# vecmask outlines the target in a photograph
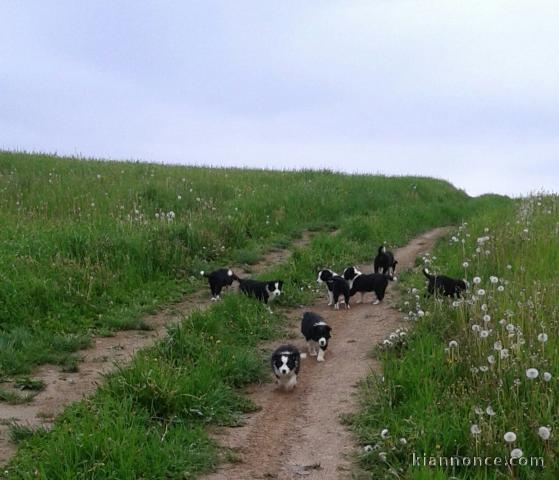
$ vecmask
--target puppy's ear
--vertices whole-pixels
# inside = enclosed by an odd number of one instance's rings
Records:
[[[326,327],[327,331],[331,333],[332,328],[328,325],[326,325]]]

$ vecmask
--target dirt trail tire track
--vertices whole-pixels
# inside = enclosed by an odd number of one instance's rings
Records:
[[[29,404],[11,405],[0,403],[0,465],[4,465],[16,452],[17,446],[9,440],[9,424],[13,422],[29,427],[50,426],[55,418],[69,403],[81,400],[95,391],[104,375],[112,371],[116,365],[123,365],[130,361],[137,351],[153,344],[166,334],[168,326],[178,322],[187,315],[195,310],[204,310],[213,304],[209,298],[209,291],[206,286],[203,290],[185,296],[181,301],[158,313],[144,317],[145,322],[151,330],[135,330],[117,331],[112,337],[94,337],[90,348],[77,352],[81,359],[78,373],[62,373],[59,366],[46,364],[37,368],[30,376],[35,379],[42,380],[46,386]],[[292,254],[293,249],[306,246],[314,235],[306,230],[300,239],[294,241],[288,249],[279,249],[270,251],[258,262],[250,267],[250,276],[262,273],[272,267],[286,261]],[[240,267],[233,267],[235,272],[243,276],[249,272]]]
[[[205,476],[205,480],[233,480],[273,478],[283,480],[300,478],[313,479],[328,479],[351,478],[352,463],[351,456],[356,447],[351,434],[340,422],[341,415],[357,411],[357,384],[372,370],[378,370],[381,366],[369,356],[372,347],[401,325],[402,314],[393,307],[396,297],[393,286],[389,286],[384,302],[378,305],[370,305],[374,294],[365,295],[365,303],[352,305],[350,310],[333,310],[327,306],[325,298],[318,300],[314,305],[288,312],[294,332],[299,332],[299,322],[303,312],[310,309],[324,316],[333,329],[333,335],[324,363],[318,363],[314,356],[303,360],[298,385],[293,393],[282,393],[273,383],[249,387],[247,394],[261,410],[246,417],[246,423],[241,427],[218,430],[213,436],[219,443],[233,450],[239,459],[237,463],[225,465],[215,473]],[[413,267],[416,257],[430,250],[438,239],[449,231],[445,228],[436,228],[414,239],[404,247],[394,250],[400,272]],[[307,353],[305,341],[301,338],[292,342]],[[361,270],[368,273],[373,267],[364,265]]]

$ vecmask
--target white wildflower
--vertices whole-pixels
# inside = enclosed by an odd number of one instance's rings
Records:
[[[544,426],[540,426],[538,430],[538,434],[543,441],[544,439],[544,441],[549,439],[551,434],[550,429]]]
[[[480,428],[477,424],[472,424],[470,428],[470,431],[472,435],[477,435],[481,433],[481,429]]]
[[[515,442],[517,437],[515,433],[513,432],[508,432],[506,433],[505,433],[503,438],[507,443],[511,443]]]

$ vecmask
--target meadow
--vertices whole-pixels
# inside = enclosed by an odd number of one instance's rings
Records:
[[[362,412],[350,420],[362,444],[361,467],[377,478],[445,479],[450,478],[490,479],[507,478],[532,479],[555,479],[559,477],[557,429],[559,425],[557,406],[559,291],[557,268],[559,264],[559,197],[552,195],[536,195],[476,214],[462,224],[430,255],[418,260],[418,270],[401,278],[406,289],[401,307],[409,322],[405,333],[395,332],[374,352],[383,362],[384,376],[372,375],[362,385]],[[421,273],[423,267],[470,281],[470,288],[462,300],[424,297],[425,279]],[[471,458],[471,466],[436,466],[439,456],[448,459],[454,456]],[[474,458],[500,458],[501,465],[474,465]],[[412,465],[413,454],[424,462],[423,457],[434,458],[432,466]],[[505,465],[505,459],[516,457],[516,465]]]
[[[89,161],[19,153],[0,152],[0,351],[0,376],[30,373],[34,366],[43,363],[55,363],[71,369],[76,367],[72,353],[89,345],[92,333],[106,335],[115,330],[144,328],[141,315],[200,287],[203,282],[197,273],[220,265],[254,263],[269,247],[287,247],[303,230],[341,228],[355,252],[367,253],[380,241],[396,242],[428,227],[461,220],[468,197],[447,183],[431,179],[407,177],[395,178],[338,175],[330,172],[280,172],[163,166],[143,163]]]
[[[0,212],[2,223],[0,261],[0,373],[6,380],[23,373],[32,375],[33,367],[44,362],[80,367],[72,355],[95,335],[107,335],[116,329],[142,328],[142,315],[177,299],[184,293],[204,287],[197,273],[200,269],[255,261],[269,248],[286,247],[306,229],[317,232],[308,247],[296,249],[289,260],[265,273],[287,280],[282,307],[308,303],[317,296],[315,272],[326,265],[339,269],[347,264],[371,259],[379,244],[400,245],[421,232],[439,225],[459,224],[477,213],[510,205],[510,200],[492,195],[473,199],[446,182],[427,178],[340,175],[330,172],[281,172],[160,166],[147,164],[72,159],[4,152],[0,154]],[[239,391],[240,386],[267,379],[266,352],[259,350],[259,342],[280,336],[286,319],[280,308],[272,316],[261,305],[241,296],[230,295],[207,311],[193,313],[169,331],[168,337],[141,353],[128,365],[108,376],[94,396],[67,408],[49,432],[13,425],[12,437],[21,447],[2,475],[8,478],[192,478],[215,467],[224,454],[207,435],[207,425],[235,425],[241,414],[254,408]]]

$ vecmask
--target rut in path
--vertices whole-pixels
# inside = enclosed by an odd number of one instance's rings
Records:
[[[0,465],[4,465],[16,452],[17,446],[9,440],[9,425],[14,422],[21,425],[32,427],[49,427],[65,406],[72,402],[77,401],[93,393],[102,380],[102,376],[115,368],[115,364],[122,365],[128,362],[138,350],[151,345],[166,334],[168,326],[179,321],[193,311],[207,308],[211,305],[208,288],[185,296],[180,302],[173,305],[168,309],[145,317],[144,320],[151,330],[140,331],[136,330],[116,331],[113,337],[96,337],[92,339],[92,347],[79,352],[81,360],[78,373],[63,373],[57,365],[42,365],[34,371],[31,377],[43,381],[46,387],[29,404],[11,405],[0,403]],[[294,241],[289,249],[279,249],[268,252],[260,261],[250,267],[250,275],[257,275],[276,265],[286,261],[291,255],[293,249],[306,246],[312,238],[312,232],[305,231],[300,239]],[[249,273],[239,267],[233,267],[235,272],[243,276]]]
[[[378,370],[381,366],[369,356],[372,347],[401,325],[402,314],[391,306],[397,296],[390,285],[383,303],[371,306],[374,294],[366,294],[364,304],[351,304],[351,309],[335,311],[327,306],[326,295],[312,306],[291,311],[289,315],[294,331],[299,332],[299,322],[303,311],[311,309],[324,317],[333,329],[333,335],[323,363],[318,363],[313,356],[303,360],[298,385],[292,393],[279,392],[274,384],[254,385],[248,389],[249,397],[261,408],[258,412],[248,415],[242,427],[222,429],[214,433],[214,438],[221,444],[233,450],[238,456],[238,463],[225,465],[215,473],[205,476],[205,480],[232,480],[273,478],[283,480],[301,478],[323,480],[351,478],[351,456],[356,446],[350,433],[340,422],[340,415],[357,411],[357,384],[372,370]],[[437,239],[447,233],[447,228],[437,228],[416,238],[404,247],[394,250],[400,272],[413,266],[416,257],[432,248]],[[290,342],[307,352],[304,338]],[[363,265],[361,271],[370,272],[373,266]]]

